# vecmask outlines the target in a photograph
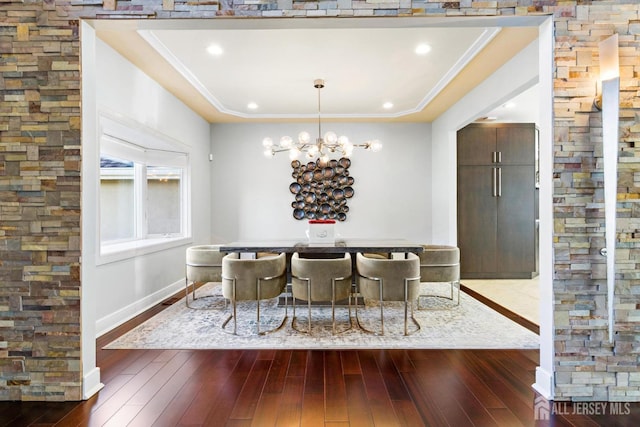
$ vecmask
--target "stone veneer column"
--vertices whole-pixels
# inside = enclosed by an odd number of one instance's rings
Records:
[[[640,371],[638,367],[640,312],[637,307],[640,300],[640,206],[639,202],[640,182],[640,82],[640,4],[620,4],[605,1],[569,7],[555,18],[555,42],[554,139],[554,209],[555,247],[554,312],[555,330],[556,400],[640,401]],[[599,252],[604,246],[604,215],[601,113],[592,106],[599,72],[598,43],[614,33],[619,33],[621,84],[617,227],[615,322],[615,345],[611,344],[608,335],[607,292],[605,260]]]
[[[80,81],[78,19],[97,17],[153,19],[182,18],[214,18],[220,16],[253,16],[257,17],[518,15],[553,13],[556,28],[554,102],[555,162],[554,220],[556,360],[556,398],[560,400],[640,400],[640,373],[637,360],[640,292],[640,208],[638,203],[640,168],[636,145],[640,139],[639,63],[640,53],[640,6],[631,1],[553,1],[517,0],[440,2],[429,0],[400,1],[362,0],[247,0],[195,1],[177,0],[37,1],[5,0],[0,3],[0,285],[0,400],[75,400],[81,398],[80,291]],[[591,107],[598,72],[597,43],[615,31],[621,35],[621,134],[619,167],[616,326],[616,346],[608,345],[604,259],[597,253],[604,244],[600,114]]]
[[[80,364],[80,123],[80,87],[78,21],[72,21],[57,11],[52,2],[16,2],[0,3],[0,220],[0,400],[76,400],[80,398],[81,373]]]

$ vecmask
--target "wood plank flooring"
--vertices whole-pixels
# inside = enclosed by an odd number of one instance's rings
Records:
[[[0,426],[142,426],[146,427],[193,426],[503,426],[509,427],[543,425],[574,426],[640,426],[640,405],[634,404],[614,407],[621,415],[613,414],[610,410],[598,410],[589,403],[558,403],[549,421],[536,421],[534,408],[536,396],[531,386],[538,361],[537,350],[274,350],[101,350],[102,345],[164,308],[159,306],[99,340],[97,356],[105,388],[88,401],[56,403],[32,402],[0,402]]]

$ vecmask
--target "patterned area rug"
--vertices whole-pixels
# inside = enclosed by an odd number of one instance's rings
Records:
[[[332,334],[330,306],[312,306],[312,335],[302,334],[292,329],[291,324],[293,311],[289,297],[288,318],[283,328],[268,335],[255,335],[256,329],[255,302],[238,303],[238,335],[230,335],[220,328],[231,312],[231,304],[226,306],[221,296],[219,283],[209,283],[197,290],[198,297],[188,309],[182,299],[131,331],[107,345],[106,349],[380,349],[406,348],[427,349],[532,349],[539,348],[539,336],[505,317],[461,291],[460,304],[456,306],[446,299],[433,297],[421,298],[421,310],[415,310],[415,316],[422,329],[409,336],[403,336],[404,303],[384,303],[385,336],[378,336],[366,333],[358,328],[353,306],[350,319],[347,305],[336,307],[336,329],[342,331],[352,325],[351,329],[337,335]],[[261,302],[262,331],[277,325],[283,316],[285,309],[276,299]],[[369,329],[380,329],[380,307],[376,304],[369,304],[365,307],[361,304],[358,310],[361,324]],[[307,305],[296,305],[296,324],[299,329],[307,329]],[[232,320],[227,327],[231,331],[234,325]],[[409,330],[415,326],[410,321]],[[422,284],[433,288],[434,284]]]

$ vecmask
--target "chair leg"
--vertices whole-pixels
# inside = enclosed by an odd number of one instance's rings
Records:
[[[356,311],[355,315],[357,324],[360,329],[367,333],[377,335],[384,335],[384,323],[383,298],[383,286],[382,279],[378,278],[368,277],[368,279],[378,281],[379,283],[379,292],[381,319],[381,329],[380,333],[375,331],[369,330],[362,326],[358,314],[358,305],[356,301]]]
[[[233,334],[236,335],[237,335],[237,301],[234,297],[233,304],[233,313],[234,327]]]
[[[308,316],[308,328],[306,331],[298,328],[296,325],[297,316],[296,318],[296,307],[295,303],[296,299],[292,292],[293,308],[293,316],[291,324],[292,329],[298,332],[302,333],[311,334],[311,296],[310,292],[311,288],[310,279],[297,277],[298,280],[306,281],[307,285],[307,294]]]
[[[292,328],[295,329],[294,322],[295,324],[296,316],[296,299],[292,292],[292,299],[293,313],[292,324]]]
[[[335,283],[335,278],[331,278],[332,288],[332,296],[331,300],[332,314],[332,333],[335,334],[336,332],[336,327],[335,329],[336,324],[335,319],[335,302],[336,298]]]
[[[227,280],[231,280],[232,284],[232,296],[231,300],[232,304],[232,314],[222,323],[221,327],[224,332],[229,333],[226,329],[226,326],[232,318],[234,322],[234,328],[232,334],[237,336],[237,311],[236,288],[236,279],[234,278],[231,279],[227,278],[222,278],[222,281]],[[225,301],[225,309],[226,307],[226,299]]]
[[[259,277],[256,281],[256,291],[257,299],[256,303],[257,325],[257,332],[259,336],[260,334],[260,310],[261,290],[261,284],[260,279]]]
[[[257,329],[258,335],[266,335],[275,332],[279,330],[283,327],[285,323],[288,318],[287,303],[287,297],[285,293],[285,315],[282,320],[278,326],[269,330],[264,331],[260,332],[260,312],[261,290],[261,278],[257,278],[257,295],[258,299],[257,304]],[[270,277],[268,278],[264,278],[264,280],[274,279],[276,277]]]
[[[334,277],[332,280],[332,301],[331,299],[332,307],[332,332],[334,335],[338,333],[343,333],[348,331],[352,329],[351,316],[351,295],[352,293],[350,289],[348,299],[348,320],[349,324],[347,328],[341,331],[336,332],[335,307],[335,303],[337,298],[336,295],[336,281],[341,280],[352,279],[349,277],[342,277],[338,278]]]
[[[417,309],[422,310],[426,308],[420,306],[420,298],[424,298],[428,297],[448,299],[452,302],[454,306],[459,306],[460,282],[461,281],[457,280],[456,281],[448,282],[450,286],[450,296],[448,297],[444,295],[418,295],[417,300]],[[433,283],[439,283],[438,281]]]
[[[257,335],[265,335],[276,331],[282,328],[288,318],[288,298],[285,293],[285,314],[279,325],[275,328],[269,330],[263,331],[260,330],[260,315],[261,279],[256,280],[256,295],[258,299],[256,301]],[[238,335],[237,330],[237,309],[236,286],[236,279],[223,278],[223,280],[232,280],[232,296],[231,300],[232,304],[232,313],[223,323],[221,327],[224,332],[231,333],[226,330],[227,324],[233,319],[234,326],[232,334],[234,335]]]
[[[233,330],[234,335],[237,335],[237,308],[236,287],[236,280],[234,277],[232,291],[233,310],[234,328],[234,332]]]
[[[312,301],[311,292],[311,280],[307,278],[307,295],[308,315],[308,333],[311,334],[311,299]]]
[[[420,281],[420,277],[416,278],[405,278],[404,283],[404,335],[406,336],[414,333],[420,330],[421,328],[420,324],[417,321],[414,316],[414,303],[415,302],[411,301],[411,319],[417,328],[409,334],[408,327],[408,310],[409,298],[408,285],[410,281],[415,280]]]
[[[379,290],[380,309],[381,321],[381,335],[384,335],[384,311],[383,306],[384,308],[383,299],[383,281],[384,280],[380,279]]]
[[[407,326],[407,322],[408,312],[407,307],[408,309],[408,281],[405,277],[404,284],[404,334],[406,337],[408,331]]]
[[[191,302],[195,301],[196,297],[196,282],[194,281],[189,282],[188,278],[186,276],[185,278],[185,302],[187,307],[191,309],[191,305],[189,303],[189,283],[191,283]]]
[[[285,320],[286,321],[287,318],[288,320],[288,296],[286,288],[284,293],[285,297],[285,319],[284,318],[283,325]]]
[[[187,277],[185,277],[185,301],[186,305],[188,308],[190,307],[189,302],[189,282]]]
[[[197,299],[196,294],[196,289],[197,282],[193,281],[189,282],[188,278],[185,278],[185,302],[187,307],[192,309],[199,310],[218,310],[221,308],[211,307],[203,307],[197,308],[190,304],[189,295],[191,293],[191,304]],[[224,307],[223,305],[223,310],[226,311],[228,302],[228,299],[223,297]],[[189,290],[189,285],[191,285],[191,292]],[[208,283],[207,281],[203,283]]]
[[[351,314],[351,306],[352,298],[352,294],[350,291],[348,298],[348,311],[349,325],[349,329],[353,328],[352,327]]]
[[[456,295],[455,304],[456,306],[459,305],[460,301],[460,282],[461,281],[457,280],[453,282],[452,287],[452,299],[453,301],[454,288],[455,286]]]

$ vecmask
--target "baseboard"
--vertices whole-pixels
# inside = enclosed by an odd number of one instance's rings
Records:
[[[547,400],[554,400],[553,379],[553,375],[540,367],[536,367],[536,382],[532,386],[536,392],[542,396]]]
[[[119,310],[101,318],[96,321],[96,337],[100,337],[113,329],[151,308],[177,292],[184,289],[184,279],[175,282],[158,291],[128,305]]]
[[[100,382],[100,368],[96,367],[87,373],[83,376],[82,391],[82,399],[87,400],[100,391],[104,386],[104,384]]]

